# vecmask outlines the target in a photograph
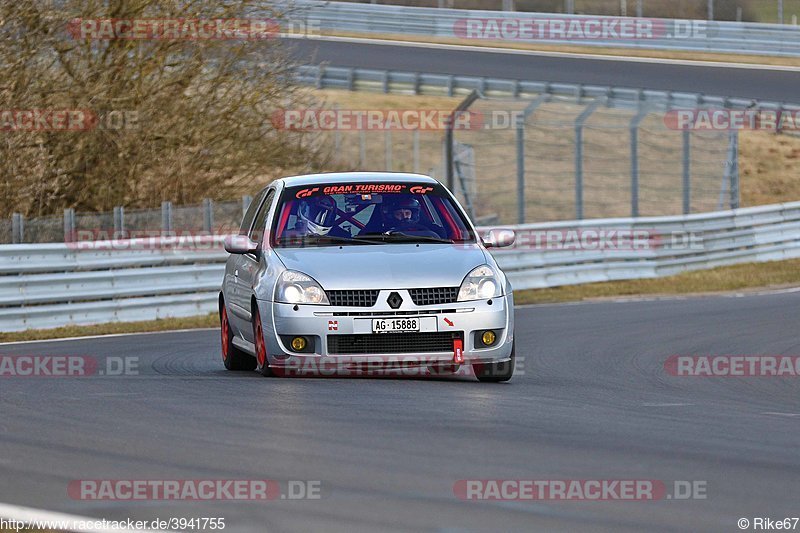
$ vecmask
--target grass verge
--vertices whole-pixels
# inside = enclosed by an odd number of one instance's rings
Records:
[[[60,338],[127,333],[151,332],[186,329],[193,329],[215,327],[219,325],[219,319],[216,313],[205,315],[181,318],[171,318],[134,322],[117,322],[86,326],[72,326],[49,329],[28,330],[17,332],[0,332],[0,342],[13,342],[35,340],[44,340]]]
[[[607,282],[542,289],[515,291],[515,304],[556,303],[629,296],[684,295],[712,294],[731,291],[782,288],[790,286],[800,286],[800,259],[762,263],[749,263],[681,274],[667,277],[651,279]]]

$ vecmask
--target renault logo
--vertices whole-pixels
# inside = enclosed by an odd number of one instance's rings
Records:
[[[403,301],[402,297],[396,292],[392,292],[389,296],[387,300],[388,305],[393,309],[398,309],[402,305]]]

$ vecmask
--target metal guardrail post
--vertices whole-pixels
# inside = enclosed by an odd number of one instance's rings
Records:
[[[161,205],[161,213],[162,217],[161,224],[162,234],[170,234],[173,230],[173,217],[172,202],[168,201],[164,201]]]
[[[782,0],[778,0],[778,23],[780,24],[784,24],[784,1]]]
[[[606,102],[606,97],[598,98],[583,111],[578,117],[575,122],[575,205],[576,219],[581,221],[584,217],[583,177],[583,130],[585,123],[598,107]]]
[[[203,230],[206,232],[211,233],[213,229],[214,224],[213,213],[213,201],[207,198],[202,201],[203,211]]]
[[[685,129],[683,132],[683,169],[682,178],[683,200],[683,214],[690,214],[691,210],[691,133],[689,129]]]
[[[713,22],[714,18],[714,0],[708,0],[708,20]]]
[[[567,14],[574,14],[575,10],[575,0],[565,0],[565,10]]]
[[[113,216],[114,238],[120,239],[125,237],[124,206],[115,206],[113,209]]]
[[[73,208],[65,208],[64,211],[64,243],[75,242],[76,235],[75,212]]]
[[[12,213],[12,244],[19,244],[24,242],[24,216],[20,213]]]
[[[454,190],[455,181],[454,176],[453,160],[454,156],[454,133],[455,121],[458,114],[467,110],[476,100],[480,98],[480,93],[474,89],[454,110],[447,119],[445,135],[445,167],[446,185],[451,192]]]
[[[636,16],[639,18],[643,18],[643,0],[637,0]]]
[[[630,127],[631,155],[631,217],[639,217],[639,175],[640,171],[639,162],[639,131],[640,125],[648,113],[648,108],[642,107],[636,116],[631,120]]]

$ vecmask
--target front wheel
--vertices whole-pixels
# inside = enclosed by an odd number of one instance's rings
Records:
[[[253,311],[253,322],[256,356],[256,371],[260,373],[262,376],[269,377],[274,375],[268,361],[266,346],[260,313],[256,305]]]
[[[234,346],[233,342],[233,333],[231,329],[225,305],[222,304],[220,310],[221,334],[221,347],[223,363],[227,370],[236,371],[243,371],[247,370],[252,371],[256,366],[256,362],[253,357]]]
[[[478,380],[482,382],[504,382],[510,380],[513,374],[515,365],[515,351],[514,344],[512,344],[512,349],[509,361],[497,363],[477,363],[473,364],[473,370]]]

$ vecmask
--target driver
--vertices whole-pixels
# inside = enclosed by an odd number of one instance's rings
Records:
[[[432,231],[420,222],[420,213],[421,207],[420,203],[416,198],[410,197],[406,197],[398,200],[392,204],[387,206],[385,213],[387,215],[385,223],[389,231],[395,231],[412,235],[439,237],[436,233]]]
[[[336,225],[337,217],[337,206],[332,196],[322,195],[301,200],[297,208],[297,221],[290,235],[292,237],[317,236],[351,237],[350,233]]]

